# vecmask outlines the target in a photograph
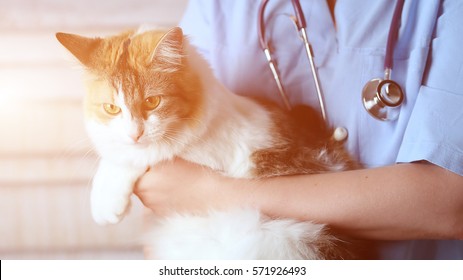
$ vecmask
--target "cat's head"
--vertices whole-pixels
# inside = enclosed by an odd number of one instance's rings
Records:
[[[203,99],[200,81],[195,73],[190,69],[185,54],[185,40],[181,28],[174,28],[168,31],[152,30],[143,32],[131,31],[105,38],[89,38],[73,34],[57,33],[56,37],[85,67],[87,75],[86,82],[87,91],[84,103],[85,115],[91,137],[102,150],[107,145],[116,148],[136,147],[141,148],[154,145],[182,145],[184,131],[197,125],[200,117]]]

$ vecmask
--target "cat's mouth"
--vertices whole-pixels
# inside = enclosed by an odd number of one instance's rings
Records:
[[[123,143],[129,146],[136,147],[147,147],[152,142],[147,139],[143,137],[139,138],[132,138],[128,137]]]
[[[138,142],[133,142],[129,145],[142,148],[147,147],[151,144],[151,142],[145,141],[136,141]]]

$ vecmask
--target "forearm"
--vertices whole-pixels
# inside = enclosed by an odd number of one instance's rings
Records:
[[[226,209],[242,206],[250,206],[257,207],[270,216],[309,220],[327,224],[334,229],[362,238],[390,240],[395,239],[418,239],[423,238],[438,239],[463,238],[463,178],[434,165],[422,163],[402,164],[386,167],[325,174],[277,177],[263,180],[235,179],[223,176],[209,169],[180,160],[157,165],[141,179],[135,190],[145,205],[159,215],[165,215],[172,211],[181,212],[199,213],[213,209]]]
[[[296,218],[302,220],[311,220],[328,224],[333,228],[358,237],[376,239],[462,238],[462,231],[463,195],[463,185],[461,177],[430,164],[401,164],[394,166],[337,173],[281,177],[260,181],[249,182],[247,186],[237,183],[242,197],[247,203],[258,207],[271,216]]]

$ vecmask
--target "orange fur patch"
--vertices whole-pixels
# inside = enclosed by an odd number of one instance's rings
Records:
[[[108,103],[113,104],[117,93],[115,89],[109,84],[107,80],[102,79],[94,75],[89,74],[86,81],[87,92],[84,99],[84,111],[86,119],[92,119],[102,123],[107,124],[113,117],[104,111],[103,106],[104,103]]]
[[[146,119],[149,114],[156,114],[160,119],[176,117],[179,121],[172,123],[172,131],[176,131],[184,125],[194,126],[198,122],[202,109],[203,98],[202,91],[202,86],[197,75],[191,70],[187,59],[184,55],[183,44],[184,39],[177,34],[173,34],[159,31],[149,31],[139,34],[132,31],[123,33],[112,37],[104,38],[92,57],[92,63],[87,66],[90,78],[86,80],[87,92],[84,105],[86,117],[97,121],[106,124],[114,117],[106,113],[103,109],[102,103],[113,103],[120,88],[124,94],[125,103],[135,118],[140,119]],[[143,102],[148,96],[161,95],[161,106],[153,111],[146,111],[143,107]]]

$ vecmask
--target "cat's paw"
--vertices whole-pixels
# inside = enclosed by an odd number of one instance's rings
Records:
[[[93,218],[95,222],[102,225],[119,223],[128,211],[130,204],[130,197],[132,193],[133,182],[130,180],[119,174],[115,173],[115,175],[100,171],[105,171],[104,169],[100,168],[94,178],[92,183],[91,202],[91,210]]]
[[[109,195],[100,198],[94,197],[92,200],[92,216],[95,222],[101,225],[114,224],[120,222],[130,209],[130,197],[121,195]]]
[[[118,165],[108,161],[102,160],[94,177],[92,185],[91,200],[91,206],[93,219],[99,224],[114,224],[120,222],[130,208],[130,197],[132,193],[133,187],[136,181],[146,170],[146,168],[138,168],[127,166]]]

